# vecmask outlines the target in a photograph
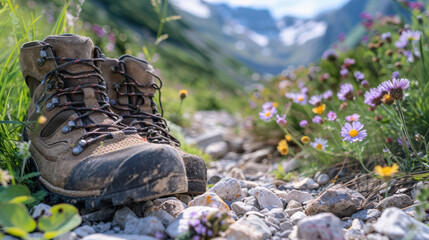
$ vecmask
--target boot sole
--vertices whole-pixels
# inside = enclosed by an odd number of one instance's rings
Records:
[[[53,192],[38,179],[38,183],[41,188],[47,192],[48,203],[57,203],[62,202],[71,204],[79,208],[92,209],[96,209],[126,204],[135,202],[139,202],[168,196],[178,194],[182,194],[187,191],[187,180],[185,176],[181,175],[169,176],[168,186],[167,190],[161,193],[152,191],[161,179],[155,179],[150,183],[134,188],[123,191],[114,192],[91,197],[77,197],[69,196]]]

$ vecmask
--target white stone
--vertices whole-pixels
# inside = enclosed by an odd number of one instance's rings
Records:
[[[48,205],[43,203],[39,203],[41,204],[38,204],[32,208],[31,213],[32,218],[37,218],[43,215],[49,215],[50,213],[51,206]]]
[[[94,228],[90,226],[86,225],[79,227],[75,229],[74,228],[74,232],[80,237],[82,237],[92,234],[96,233],[95,232]]]
[[[242,218],[235,223],[231,225],[227,231],[225,232],[224,237],[229,240],[249,239],[254,240],[261,240],[266,239],[271,237],[271,231],[264,221],[260,218],[252,215],[246,218]]]
[[[151,206],[145,210],[144,215],[145,217],[152,216],[156,217],[159,220],[166,226],[167,226],[172,223],[175,219],[174,217],[160,207],[156,206]]]
[[[300,181],[296,182],[293,183],[293,187],[296,189],[315,189],[319,188],[319,184],[315,182],[312,178],[306,177]]]
[[[123,229],[125,225],[125,223],[127,220],[127,218],[137,218],[136,214],[127,207],[125,207],[115,212],[113,220],[113,223],[115,223],[122,227]]]
[[[294,225],[295,225],[302,219],[306,218],[306,217],[305,213],[304,213],[300,211],[295,213],[290,217],[290,218],[291,223]]]
[[[250,205],[248,205],[242,202],[238,201],[236,202],[234,202],[231,206],[232,210],[238,215],[243,215],[247,212],[252,211],[257,211],[259,210],[255,207]]]
[[[250,190],[249,189],[249,194],[257,199],[260,207],[263,208],[277,208],[275,207],[283,208],[283,204],[276,194],[265,188],[259,187],[257,187]]]
[[[220,158],[224,156],[228,151],[228,144],[224,141],[221,141],[217,142],[211,143],[205,148],[205,152],[210,155],[214,158]]]
[[[232,168],[234,169],[231,169],[230,175],[231,177],[236,179],[239,180],[245,180],[245,178],[244,174],[242,170],[236,167]]]
[[[190,202],[189,202],[188,206],[202,206],[218,208],[220,210],[225,212],[229,212],[230,210],[228,205],[218,196],[213,192],[207,192],[202,195],[196,197]]]
[[[302,204],[305,202],[306,202],[313,199],[313,197],[309,193],[302,191],[296,190],[292,190],[287,194],[286,198],[284,198],[287,203],[292,200],[294,200]]]
[[[243,193],[239,182],[236,178],[227,177],[222,179],[211,188],[210,188],[208,192],[212,192],[219,196],[222,200],[227,201],[232,201],[238,198],[243,196]]]
[[[375,209],[364,209],[352,214],[352,216],[350,217],[354,218],[362,220],[362,221],[366,221],[374,219],[380,215],[381,213],[379,210]]]
[[[158,218],[151,216],[149,216],[144,218],[138,219],[131,219],[125,223],[124,233],[126,234],[137,235],[145,235],[156,236],[156,233],[163,233],[165,232],[165,228],[161,221],[157,219]]]
[[[316,181],[318,184],[323,185],[324,185],[330,182],[330,179],[328,175],[323,173],[321,174],[318,176],[317,175]]]
[[[343,240],[344,238],[341,226],[341,220],[337,217],[331,213],[322,213],[317,215],[309,217],[300,221],[297,228],[297,235],[298,239],[313,240]]]
[[[429,227],[413,218],[409,216],[398,208],[392,207],[393,208],[388,208],[383,212],[378,220],[374,226],[376,231],[383,234],[387,236],[392,240],[398,240],[403,239],[406,237],[412,236],[414,237],[409,239],[416,239],[414,240],[423,239],[429,239]]]

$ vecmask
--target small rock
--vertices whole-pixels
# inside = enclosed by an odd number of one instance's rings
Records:
[[[383,235],[376,233],[372,233],[367,235],[367,240],[389,240],[389,238]]]
[[[294,225],[295,225],[302,219],[306,218],[306,216],[304,212],[297,212],[293,214],[290,218],[291,223]]]
[[[352,229],[348,229],[345,233],[344,235],[346,240],[367,240],[367,239],[363,231],[364,230]]]
[[[259,210],[255,207],[250,205],[248,205],[242,202],[238,201],[231,205],[232,210],[238,215],[243,215],[247,212],[252,211],[257,211]]]
[[[298,202],[294,200],[290,200],[285,210],[286,213],[290,216],[291,216],[295,213],[299,211],[303,211],[302,205]]]
[[[82,240],[156,240],[158,239],[153,237],[141,235],[137,235],[117,234],[103,234],[97,233],[99,234],[95,234],[89,235],[81,239]]]
[[[330,212],[340,217],[351,216],[361,204],[365,198],[361,194],[353,190],[343,187],[338,188],[332,188],[327,190],[321,195],[317,198],[309,203],[306,208],[304,212],[308,215],[314,215],[323,212]]]
[[[210,144],[218,142],[223,141],[223,132],[220,130],[216,129],[215,131],[209,131],[201,135],[200,135],[196,138],[191,140],[190,143],[195,143],[199,148],[203,149],[210,145]]]
[[[352,219],[353,218],[359,219],[363,221],[366,221],[374,219],[380,215],[381,213],[379,210],[375,209],[363,209],[351,215]]]
[[[319,188],[319,184],[315,182],[312,178],[307,177],[301,180],[302,181],[294,182],[293,185],[294,189],[315,189]]]
[[[288,230],[292,230],[293,228],[293,224],[289,221],[285,221],[280,224],[280,229],[282,232]]]
[[[175,197],[167,197],[165,198],[161,198],[155,199],[152,201],[153,205],[158,206],[159,206],[163,203],[170,200],[177,200],[177,198]]]
[[[37,218],[43,215],[50,214],[50,212],[51,206],[48,205],[43,203],[39,203],[41,204],[38,204],[31,209],[31,214],[32,218]]]
[[[403,239],[412,235],[414,240],[423,239],[429,239],[429,227],[413,218],[409,216],[399,209],[394,207],[385,209],[381,216],[374,226],[376,231],[383,234],[387,236],[392,240],[398,240]]]
[[[292,200],[294,200],[302,204],[305,202],[306,202],[313,199],[313,197],[309,193],[297,190],[291,190],[287,195],[285,199],[287,203],[288,202]]]
[[[391,207],[404,208],[409,206],[412,205],[413,201],[412,200],[408,195],[404,194],[396,194],[398,195],[393,195],[382,200],[376,205],[376,208],[381,211],[382,211],[387,208]]]
[[[243,155],[242,158],[244,162],[259,162],[270,154],[271,154],[273,150],[270,146],[270,148],[261,149],[254,152],[248,153]]]
[[[364,225],[363,221],[358,219],[354,219],[352,222],[352,226],[351,227],[352,229],[363,230],[364,226]]]
[[[123,229],[125,225],[125,223],[127,220],[128,219],[134,218],[138,219],[137,218],[136,214],[127,207],[125,207],[115,212],[113,220],[113,223],[115,223],[122,227]]]
[[[189,202],[188,206],[204,206],[217,208],[222,211],[227,211],[229,213],[230,209],[226,203],[218,196],[213,192],[207,192],[202,195],[196,197],[190,202]]]
[[[157,233],[163,233],[165,232],[165,228],[161,221],[160,221],[155,217],[151,216],[139,219],[132,219],[130,220],[125,223],[124,233],[126,234],[137,235],[145,235],[156,236]]]
[[[250,211],[246,213],[245,216],[246,217],[253,215],[257,216],[261,218],[265,218],[264,214],[261,213],[256,211]]]
[[[261,240],[266,239],[271,237],[271,231],[264,221],[260,218],[255,216],[250,216],[246,218],[242,218],[235,223],[231,225],[227,231],[225,232],[224,237],[229,240],[250,239]]]
[[[318,184],[323,185],[324,185],[330,182],[330,178],[327,174],[324,173],[320,174],[318,177],[317,175],[316,181]]]
[[[205,152],[213,157],[217,159],[222,157],[225,156],[226,153],[228,153],[228,145],[227,143],[223,141],[219,141],[219,142],[212,143],[208,145],[205,149]]]
[[[54,238],[54,240],[78,240],[79,238],[76,233],[71,231],[72,232],[68,232],[63,234],[59,236]],[[1,239],[4,240],[8,240],[5,238]]]
[[[105,208],[107,209],[103,209],[87,214],[82,216],[82,221],[86,222],[87,221],[93,222],[104,221],[110,221],[114,213],[114,209],[112,208]]]
[[[185,208],[184,204],[179,200],[168,200],[162,203],[161,202],[160,208],[162,209],[171,215],[175,218],[182,212]]]
[[[271,209],[267,214],[268,217],[272,217],[278,220],[282,220],[286,218],[286,214],[283,210],[283,208],[273,208],[275,209]]]
[[[236,167],[232,168],[234,169],[231,169],[230,175],[231,177],[236,179],[239,180],[245,180],[245,178],[244,174],[242,170]]]
[[[211,188],[210,188],[208,192],[212,192],[219,196],[222,200],[227,201],[232,201],[242,196],[243,195],[240,184],[237,179],[228,177],[224,178],[217,183]]]
[[[192,197],[190,195],[182,194],[181,195],[177,195],[177,198],[184,203],[187,204],[192,200]]]
[[[215,174],[211,176],[208,179],[208,184],[215,184],[219,182],[222,178],[223,177],[219,174]]]
[[[254,188],[258,186],[258,184],[254,182],[245,180],[240,180],[239,183],[240,181],[240,186],[243,188]]]
[[[96,232],[100,233],[104,233],[108,231],[109,229],[110,231],[111,226],[111,222],[103,223],[105,222],[101,222],[94,226],[94,227],[96,231]]]
[[[172,223],[175,219],[174,217],[164,210],[157,206],[152,206],[148,208],[147,208],[144,213],[144,217],[152,216],[157,218],[159,220],[166,226],[167,226]]]
[[[248,196],[250,197],[245,197],[243,200],[244,203],[248,205],[253,206],[259,209],[259,207],[257,199],[253,196]]]
[[[94,228],[90,226],[86,225],[79,227],[73,230],[73,232],[74,232],[80,237],[84,237],[91,234],[94,234],[95,232]]]
[[[274,208],[276,207],[283,208],[283,205],[280,199],[274,193],[269,190],[265,188],[259,187],[257,187],[250,190],[249,189],[249,194],[253,196],[255,196],[258,201],[259,206],[262,208]]]
[[[323,213],[307,218],[299,222],[297,229],[297,235],[298,239],[313,240],[340,240],[344,239],[344,238],[341,226],[341,220],[337,217],[331,213]]]

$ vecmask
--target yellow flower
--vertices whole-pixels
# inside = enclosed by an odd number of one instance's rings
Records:
[[[309,143],[310,142],[310,138],[308,136],[304,136],[301,138],[301,142],[305,144]]]
[[[277,108],[278,107],[278,103],[277,102],[273,102],[272,105],[273,107]]]
[[[291,135],[287,134],[286,136],[285,134],[285,139],[289,142],[293,141],[293,139]]]
[[[390,177],[396,173],[396,171],[397,173],[399,168],[398,166],[395,162],[392,166],[381,167],[380,165],[375,166],[374,170],[376,173],[378,175],[382,177]]]
[[[45,124],[47,122],[47,118],[45,116],[41,115],[40,115],[38,119],[38,124]]]
[[[319,114],[321,114],[325,111],[326,107],[326,106],[327,105],[323,104],[317,107],[312,109],[313,113],[321,115]]]
[[[282,155],[287,155],[289,151],[289,150],[286,140],[282,139],[284,140],[281,140],[278,144],[277,149],[281,154]]]
[[[183,89],[179,91],[179,97],[182,99],[186,98],[188,94],[188,91],[184,89]]]

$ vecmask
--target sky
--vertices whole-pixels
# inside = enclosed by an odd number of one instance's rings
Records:
[[[274,18],[279,19],[287,15],[292,16],[304,18],[312,18],[325,11],[339,8],[350,0],[203,0],[211,3],[225,3],[233,7],[249,7],[263,9],[268,9],[272,14]]]

